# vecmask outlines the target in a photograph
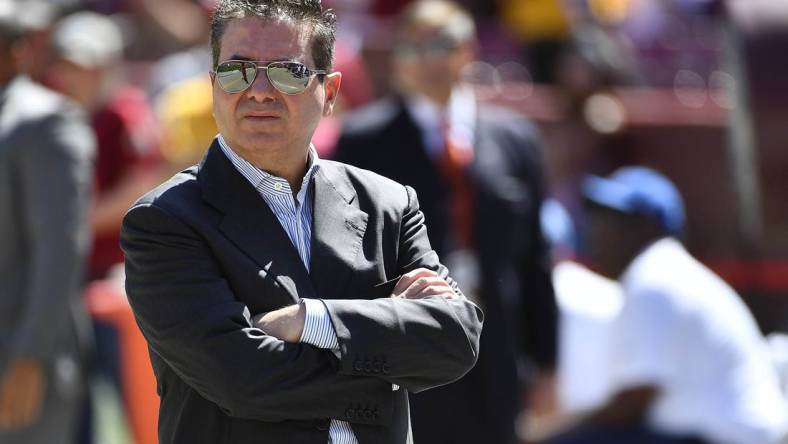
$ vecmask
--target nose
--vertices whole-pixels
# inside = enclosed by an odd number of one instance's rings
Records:
[[[248,98],[261,102],[270,101],[275,100],[277,92],[268,79],[265,68],[258,68],[256,77],[249,88],[245,92]]]

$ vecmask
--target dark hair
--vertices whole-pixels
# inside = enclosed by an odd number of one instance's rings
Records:
[[[218,65],[222,37],[230,21],[246,17],[256,17],[264,20],[287,19],[308,23],[313,26],[311,38],[312,42],[312,55],[317,69],[324,70],[330,70],[333,64],[336,27],[336,17],[331,9],[323,10],[320,0],[219,0],[213,14],[210,33],[213,67]]]

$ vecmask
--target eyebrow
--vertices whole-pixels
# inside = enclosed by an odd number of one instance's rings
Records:
[[[238,54],[234,54],[229,58],[225,60],[229,60],[250,61],[260,61],[255,59]],[[278,59],[270,59],[264,61],[297,61],[299,60],[295,57],[290,56],[286,56]]]

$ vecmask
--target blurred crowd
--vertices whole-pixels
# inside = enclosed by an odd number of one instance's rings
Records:
[[[340,20],[334,69],[343,72],[340,100],[333,116],[324,118],[313,140],[319,156],[365,167],[416,188],[433,245],[465,292],[483,307],[487,316],[478,366],[459,382],[412,397],[413,435],[416,443],[656,443],[775,444],[788,442],[788,341],[779,336],[768,337],[733,287],[692,256],[686,228],[691,209],[684,194],[694,192],[672,182],[673,171],[634,164],[636,156],[612,154],[611,145],[627,125],[655,118],[638,110],[667,99],[648,91],[666,91],[678,114],[662,111],[666,121],[710,119],[727,128],[726,116],[747,112],[741,93],[746,78],[728,39],[735,15],[745,1],[685,0],[324,0]],[[207,37],[214,0],[0,0],[0,286],[0,442],[102,442],[92,381],[101,376],[113,382],[127,412],[142,408],[129,396],[128,339],[114,319],[101,315],[108,306],[123,306],[123,255],[118,245],[120,221],[137,198],[179,170],[199,162],[218,130],[212,116],[211,52]],[[129,420],[129,442],[148,442],[134,421]]]

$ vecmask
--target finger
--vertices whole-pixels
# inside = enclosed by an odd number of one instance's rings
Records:
[[[11,411],[6,395],[5,390],[0,389],[0,429],[10,429],[10,420],[9,416]]]
[[[13,428],[13,419],[15,407],[13,403],[13,390],[14,386],[9,379],[7,374],[0,389],[0,427],[7,429]]]
[[[17,428],[26,423],[30,415],[31,405],[31,400],[29,396],[29,386],[26,381],[17,379],[17,382],[9,392],[9,403],[14,406],[10,415],[10,424],[12,428]]]
[[[441,283],[440,279],[435,277],[421,277],[415,281],[406,289],[400,295],[401,297],[410,298],[417,298],[424,297],[420,295],[421,291],[431,285],[440,285]]]
[[[11,430],[18,428],[19,420],[19,408],[20,406],[13,404],[11,399],[9,398],[7,403],[5,407],[5,428]]]
[[[262,313],[255,315],[251,318],[252,324],[252,326],[259,327],[258,325],[266,313]]]
[[[435,296],[439,296],[448,299],[453,299],[458,298],[456,294],[451,288],[447,288],[444,286],[430,286],[422,290],[421,297]]]
[[[458,297],[456,293],[443,287],[439,287],[429,286],[422,291],[418,296],[409,299],[420,299],[428,297],[436,296],[441,297],[447,299],[457,299]]]
[[[43,378],[37,366],[31,366],[25,368],[18,373],[13,386],[9,386],[9,391],[7,392],[9,405],[13,406],[13,412],[10,416],[10,422],[12,427],[24,427],[30,424],[37,418],[41,404],[42,384]]]
[[[422,277],[433,277],[438,275],[434,271],[424,268],[419,268],[402,275],[395,286],[391,294],[398,295],[404,291],[410,286],[418,279]]]
[[[425,296],[422,292],[430,286],[443,288],[443,291],[450,288],[446,282],[437,277],[423,277],[418,279],[400,295],[401,297],[410,298],[420,298]]]
[[[37,375],[31,382],[29,387],[30,387],[28,395],[29,402],[28,417],[26,418],[25,425],[33,424],[38,418],[40,414],[43,401],[44,387],[42,378]]]
[[[12,427],[18,428],[27,423],[28,419],[31,415],[30,411],[31,409],[31,400],[26,396],[24,396],[24,392],[19,391],[14,394],[14,405],[18,407],[14,409],[14,413],[12,416]]]
[[[433,271],[425,268],[419,268],[407,273],[402,276],[394,287],[393,294],[400,294],[417,280],[423,277],[431,277],[436,275]]]

